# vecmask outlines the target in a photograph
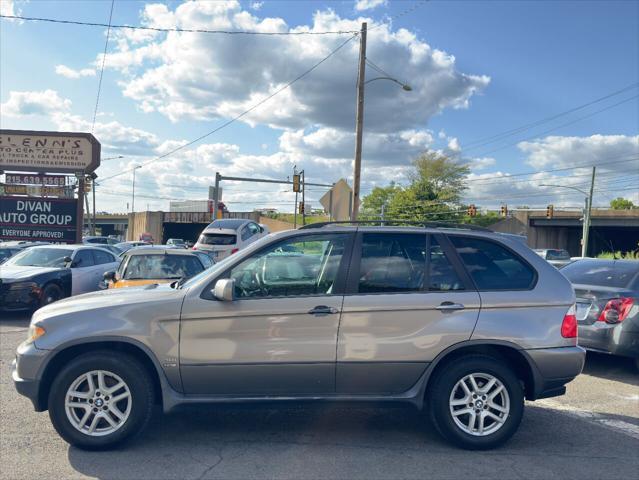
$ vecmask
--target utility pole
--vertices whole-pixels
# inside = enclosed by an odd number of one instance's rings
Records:
[[[96,190],[95,179],[97,178],[97,174],[92,182],[92,193],[93,215],[93,219],[92,223],[93,227],[92,233],[95,237],[96,231]]]
[[[132,194],[132,197],[131,212],[135,214],[135,182],[136,170],[142,167],[139,165],[133,168]]]
[[[586,197],[586,203],[584,213],[583,227],[582,242],[582,256],[586,258],[588,250],[589,232],[591,220],[591,213],[593,197],[595,179],[596,171],[596,167],[593,165],[590,189],[588,197]]]
[[[298,193],[296,190],[295,195],[295,199],[294,212],[294,229],[298,228],[297,227],[298,204]],[[296,165],[294,165],[293,170],[293,175],[294,177],[298,174],[297,173]]]
[[[352,206],[351,215],[351,220],[356,221],[358,216],[360,199],[360,185],[361,167],[362,145],[363,127],[364,105],[365,69],[366,53],[367,23],[363,22],[361,27],[360,36],[360,49],[358,75],[357,92],[356,127],[356,143],[354,165]]]
[[[219,172],[216,172],[215,177],[215,192],[214,196],[213,215],[213,221],[217,220],[219,201],[219,185],[221,176]]]
[[[305,225],[305,212],[306,208],[305,195],[305,171],[303,170],[299,173],[301,174],[302,190],[302,225]]]

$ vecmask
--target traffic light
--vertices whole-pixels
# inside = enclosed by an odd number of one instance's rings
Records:
[[[92,188],[92,178],[89,176],[88,175],[85,179],[84,188],[84,192],[87,193],[91,192]]]
[[[546,217],[549,219],[553,218],[554,212],[554,206],[551,204],[547,206],[546,213]]]
[[[467,213],[470,217],[475,217],[477,213],[476,205],[472,204],[468,206]]]
[[[505,217],[507,216],[508,212],[508,210],[507,205],[502,205],[500,209],[500,216]]]
[[[293,192],[297,192],[295,193],[301,192],[300,183],[300,174],[294,174],[293,177]]]
[[[304,214],[304,202],[300,202],[299,205],[299,214]]]

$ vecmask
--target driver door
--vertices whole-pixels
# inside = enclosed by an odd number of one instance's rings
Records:
[[[94,259],[90,249],[78,249],[75,253],[72,259],[71,267],[72,277],[72,295],[77,295],[95,290],[93,286],[95,278]]]
[[[210,292],[214,285],[214,280],[198,298],[186,298],[182,312],[180,342],[180,367],[184,389],[187,394],[270,395],[326,394],[335,392],[335,369],[337,336],[347,269],[353,238],[351,233],[315,233],[288,239],[267,246],[233,265],[218,277],[235,279],[235,301],[217,301]]]

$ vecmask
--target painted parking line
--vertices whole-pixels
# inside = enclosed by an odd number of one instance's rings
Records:
[[[639,440],[639,425],[608,417],[606,415],[593,412],[569,405],[563,404],[557,401],[549,399],[543,399],[534,402],[534,405],[538,405],[565,413],[608,428],[624,434],[633,438]]]

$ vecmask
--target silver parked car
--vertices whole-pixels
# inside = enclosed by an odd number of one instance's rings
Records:
[[[557,268],[561,268],[569,264],[573,261],[570,256],[569,252],[563,249],[535,249],[534,251],[540,256],[549,262],[549,263]]]
[[[522,417],[525,401],[564,394],[566,384],[581,372],[586,352],[578,346],[573,289],[565,277],[521,242],[483,229],[317,225],[267,236],[185,282],[104,291],[59,301],[34,313],[27,340],[18,347],[12,375],[18,392],[30,398],[37,411],[48,410],[53,426],[66,441],[81,448],[106,449],[135,435],[148,423],[154,403],[159,402],[166,412],[181,404],[276,401],[404,402],[427,410],[438,431],[448,440],[467,449],[485,449],[500,445],[515,433]]]

